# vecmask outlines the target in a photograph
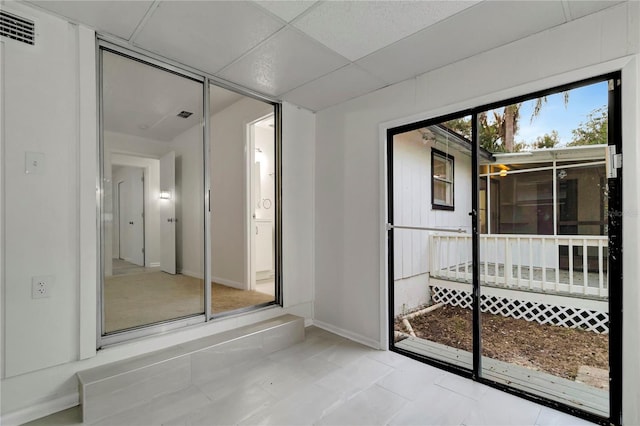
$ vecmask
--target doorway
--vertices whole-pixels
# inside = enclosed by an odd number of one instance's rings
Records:
[[[248,258],[250,259],[248,271],[250,289],[268,295],[275,296],[275,196],[275,149],[274,114],[270,114],[249,124],[247,134],[247,177],[249,198],[247,215],[250,229],[248,245],[249,249]]]
[[[144,169],[136,167],[114,165],[112,171],[113,180],[118,183],[115,189],[116,193],[114,199],[116,205],[114,209],[114,221],[117,231],[114,235],[113,274],[118,275],[134,270],[138,267],[145,267],[145,212]]]

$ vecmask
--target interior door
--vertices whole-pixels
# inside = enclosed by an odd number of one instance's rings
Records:
[[[144,245],[144,173],[143,169],[137,168],[132,168],[130,175],[129,184],[130,192],[129,190],[128,209],[129,213],[128,217],[129,221],[128,227],[126,228],[129,235],[130,253],[130,262],[140,266],[145,266]]]
[[[161,202],[160,212],[161,266],[162,271],[172,274],[176,274],[176,236],[175,193],[175,152],[171,151],[160,158],[160,180]]]

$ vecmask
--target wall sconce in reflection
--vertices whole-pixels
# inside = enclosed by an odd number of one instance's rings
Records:
[[[499,176],[504,177],[506,177],[508,173],[506,169],[502,169],[499,173]]]
[[[164,191],[160,191],[160,199],[167,199],[167,200],[171,198],[170,193],[170,191],[162,190]]]

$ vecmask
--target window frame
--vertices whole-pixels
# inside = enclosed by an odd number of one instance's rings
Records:
[[[455,211],[455,158],[451,155],[436,149],[432,147],[431,152],[431,200],[432,210]],[[450,186],[451,190],[451,204],[441,203],[435,200],[435,190],[434,192],[436,181]],[[450,180],[440,178],[435,176],[433,172],[434,170],[436,156],[442,158],[445,163],[450,162],[451,166],[451,176]]]

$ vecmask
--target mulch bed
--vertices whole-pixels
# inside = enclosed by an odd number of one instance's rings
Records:
[[[608,335],[558,326],[544,325],[534,322],[486,313],[481,313],[482,335],[482,354],[494,359],[545,372],[574,381],[579,367],[585,365],[608,370]],[[446,305],[434,311],[415,317],[410,322],[417,337],[467,351],[472,352],[472,318],[470,310]],[[397,321],[395,327],[397,331],[407,332],[401,322]]]

